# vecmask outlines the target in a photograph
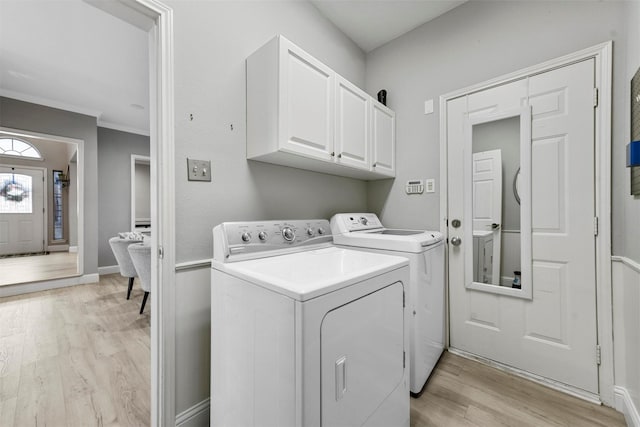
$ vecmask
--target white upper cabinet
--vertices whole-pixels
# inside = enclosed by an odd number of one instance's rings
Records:
[[[334,130],[334,83],[335,73],[329,68],[294,45],[286,39],[282,39],[280,53],[280,73],[279,77],[280,95],[280,116],[281,131],[279,148],[284,151],[300,154],[324,160],[331,160],[333,150]]]
[[[395,112],[378,103],[374,103],[372,109],[372,140],[373,160],[372,167],[375,172],[391,177],[395,176]]]
[[[363,91],[282,36],[277,36],[247,58],[247,159],[255,160],[320,172],[362,179],[382,179],[394,176],[395,116],[393,112],[375,101]],[[378,110],[393,118],[390,124],[381,119],[373,120]],[[373,166],[374,156],[378,158],[379,165]],[[375,143],[379,146],[378,155],[373,149]]]
[[[371,170],[370,144],[369,143],[371,130],[369,116],[370,118],[371,101],[369,95],[339,75],[336,75],[336,99],[335,144],[336,161],[341,164],[365,170]]]

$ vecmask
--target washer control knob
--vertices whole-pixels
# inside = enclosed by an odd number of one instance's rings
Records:
[[[368,223],[368,219],[365,217],[360,217],[360,220],[359,220],[361,224],[366,226]]]
[[[241,236],[242,241],[246,243],[248,243],[251,239],[251,234],[250,234],[247,232],[243,232],[243,234]]]
[[[284,227],[282,230],[282,235],[285,240],[289,242],[293,241],[295,238],[295,232],[289,227]]]
[[[324,235],[325,233],[325,232],[324,228],[320,227],[319,227],[317,231],[319,235]]]
[[[267,238],[267,233],[264,231],[260,231],[258,235],[258,236],[261,241],[265,241]]]
[[[314,236],[315,233],[314,232],[313,228],[310,227],[306,229],[306,231],[309,237],[310,236]]]

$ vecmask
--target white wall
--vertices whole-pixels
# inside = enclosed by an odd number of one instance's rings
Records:
[[[382,219],[387,225],[436,229],[440,227],[438,192],[417,197],[405,195],[402,188],[407,178],[435,178],[439,187],[439,96],[457,89],[465,87],[609,40],[614,40],[614,97],[614,112],[622,112],[629,99],[621,94],[626,87],[624,79],[624,55],[626,36],[624,29],[624,2],[551,2],[523,1],[513,2],[471,1],[379,48],[367,55],[366,89],[372,95],[383,88],[388,90],[388,105],[397,112],[397,177],[395,182],[368,183],[368,209],[382,214]],[[628,132],[621,115],[614,113],[614,155],[619,156]],[[424,101],[428,99],[434,99],[436,113],[424,116]],[[614,215],[619,215],[619,211],[614,204]]]
[[[614,352],[616,395],[621,394],[624,398],[622,403],[617,396],[616,403],[616,408],[624,412],[630,426],[640,426],[640,418],[638,414],[640,407],[640,309],[640,265],[626,258],[621,258],[612,263],[613,294],[614,316],[613,320],[614,332]]]
[[[178,262],[212,258],[212,228],[223,221],[287,218],[328,218],[337,211],[360,211],[366,208],[366,182],[332,176],[246,160],[245,75],[245,58],[277,34],[282,34],[356,84],[364,86],[365,63],[363,52],[341,33],[307,2],[223,1],[205,2],[167,1],[174,10],[176,151],[176,241]],[[176,410],[178,414],[209,397],[209,391],[209,271],[193,273],[178,273],[176,283],[176,321],[177,335],[176,358]],[[187,182],[186,157],[212,160],[212,182]]]

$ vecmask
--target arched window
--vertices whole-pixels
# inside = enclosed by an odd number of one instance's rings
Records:
[[[26,141],[10,137],[0,136],[0,155],[1,155],[30,158],[35,159],[43,159],[37,148],[30,143]]]

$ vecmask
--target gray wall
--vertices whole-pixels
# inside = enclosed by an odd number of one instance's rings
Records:
[[[224,221],[259,219],[329,217],[336,211],[365,209],[366,205],[366,186],[364,182],[246,160],[246,127],[245,58],[278,34],[282,34],[356,84],[364,87],[364,54],[307,2],[248,2],[244,1],[194,2],[172,1],[168,5],[174,8],[175,32],[176,152],[177,261],[184,261],[212,257],[212,227]],[[186,157],[212,160],[212,183],[188,182],[186,178]]]
[[[108,242],[109,238],[114,237],[118,232],[131,231],[131,155],[135,154],[148,156],[150,150],[149,137],[106,128],[98,127],[98,219],[98,267],[118,265]]]
[[[622,150],[629,133],[622,112],[628,110],[628,82],[626,78],[625,53],[627,38],[625,30],[625,2],[551,2],[523,1],[513,2],[471,1],[367,54],[366,90],[373,95],[381,88],[387,89],[389,106],[397,112],[397,177],[395,182],[375,182],[367,184],[369,209],[382,214],[382,221],[391,226],[427,228],[440,228],[438,192],[417,197],[406,197],[402,187],[407,178],[436,177],[436,189],[439,189],[439,99],[440,95],[610,40],[614,41],[614,84],[613,121],[614,169],[623,167]],[[619,236],[624,233],[625,224],[620,219],[622,212],[619,204],[614,203],[614,250],[617,254],[624,248]],[[435,114],[424,115],[423,102],[434,98]],[[623,184],[614,174],[614,189]]]
[[[84,115],[16,100],[0,96],[0,126],[84,140],[84,194],[84,274],[90,274],[97,273],[98,234],[97,151],[97,129],[96,118]]]
[[[246,160],[246,127],[245,58],[277,34],[282,34],[359,86],[364,87],[365,62],[363,53],[307,2],[222,1],[206,2],[168,1],[168,5],[174,9],[176,153],[176,234],[177,258],[179,262],[212,258],[212,228],[223,221],[287,218],[328,218],[337,211],[359,211],[366,208],[366,182]],[[209,397],[209,373],[210,273],[209,268],[176,273],[176,409],[178,414]],[[186,157],[212,160],[212,182],[187,182]]]

